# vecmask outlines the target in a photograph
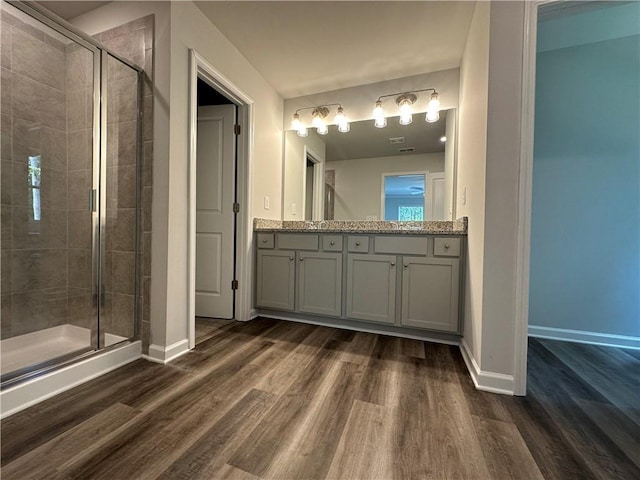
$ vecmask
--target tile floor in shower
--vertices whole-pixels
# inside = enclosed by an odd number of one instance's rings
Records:
[[[39,364],[67,354],[85,349],[91,346],[91,329],[66,324],[6,339],[0,341],[1,361],[1,374],[15,371],[33,365]],[[126,340],[126,337],[105,333],[105,347]]]

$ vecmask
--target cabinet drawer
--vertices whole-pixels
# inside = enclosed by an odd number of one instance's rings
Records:
[[[401,237],[376,236],[374,239],[374,252],[377,253],[398,254],[415,255],[421,255],[426,256],[428,253],[428,239],[425,237]]]
[[[348,236],[348,252],[362,252],[367,253],[369,249],[369,237],[365,236]]]
[[[460,238],[449,238],[446,237],[442,238],[434,238],[434,256],[451,256],[456,257],[460,256]]]
[[[312,250],[318,250],[319,241],[318,239],[318,235],[300,234],[278,234],[278,249]]]
[[[261,249],[273,249],[274,247],[274,234],[262,233],[257,235],[258,248]]]
[[[325,235],[322,239],[322,249],[325,251],[342,251],[343,243],[342,236],[338,235]]]

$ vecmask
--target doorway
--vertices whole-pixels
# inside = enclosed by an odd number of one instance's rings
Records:
[[[189,135],[190,139],[189,156],[188,221],[188,239],[187,324],[190,349],[194,348],[196,341],[196,286],[202,286],[198,279],[205,282],[205,289],[211,298],[216,298],[215,290],[231,292],[231,313],[209,313],[219,318],[228,318],[243,321],[251,319],[251,299],[252,295],[251,278],[252,220],[249,215],[250,193],[248,186],[252,165],[251,146],[254,100],[232,83],[195,51],[190,50],[189,91]],[[206,168],[214,171],[220,188],[212,189],[210,184],[200,178],[198,166],[198,80],[207,86],[201,90],[202,95],[210,94],[228,110],[233,109],[234,115],[229,123],[233,132],[233,159],[232,176],[223,163],[210,162]],[[212,230],[200,236],[200,247],[207,244],[212,257],[222,259],[209,271],[197,268],[198,232],[198,211],[198,192],[226,212],[232,211],[231,248],[224,241],[224,235]],[[221,120],[216,122],[220,135],[224,137],[226,121]],[[221,268],[223,260],[227,262],[227,269],[234,273],[225,277]],[[202,208],[213,214],[216,210],[211,203]],[[200,140],[207,139],[204,143],[211,142],[210,135],[200,136]],[[232,189],[234,195],[225,195],[225,187]],[[220,114],[207,111],[210,120]],[[225,247],[228,253],[225,257],[222,251]]]
[[[311,221],[319,221],[324,220],[324,164],[320,156],[313,152],[305,145],[303,158],[304,164],[304,180],[303,184],[304,190],[303,194],[304,204],[303,203],[304,220]]]
[[[234,315],[235,248],[236,226],[234,207],[236,203],[236,138],[235,129],[238,106],[199,77],[197,81],[196,195],[196,251],[195,316],[208,318],[231,319]]]

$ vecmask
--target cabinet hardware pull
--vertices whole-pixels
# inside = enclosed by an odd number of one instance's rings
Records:
[[[445,243],[444,246],[445,249],[449,249],[450,247],[451,246],[447,243]]]
[[[360,246],[360,242],[358,241],[356,241],[355,244],[356,246]]]
[[[335,243],[334,241],[330,241],[330,245],[332,246],[336,244]]]
[[[408,268],[409,265],[408,264],[404,264],[404,268]]]
[[[290,256],[289,259],[291,261],[294,259],[293,256]]]
[[[267,239],[263,239],[262,242],[263,243],[267,243]]]
[[[300,257],[299,260],[301,262],[305,259],[302,257]]]
[[[395,262],[390,262],[391,267],[394,267],[395,266]]]

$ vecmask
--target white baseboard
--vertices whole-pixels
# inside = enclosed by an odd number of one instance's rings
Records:
[[[472,354],[464,338],[460,345],[461,352],[466,365],[469,371],[474,384],[478,390],[507,395],[514,395],[515,383],[513,375],[508,375],[491,372],[482,371]]]
[[[92,356],[86,359],[24,382],[0,391],[0,397],[1,411],[0,418],[4,418],[81,384],[107,373],[135,360],[141,358],[141,342],[137,341],[111,349],[106,352]]]
[[[184,339],[166,347],[153,344],[149,346],[149,355],[142,355],[142,358],[156,363],[165,364],[178,357],[188,352],[189,352],[189,339]]]
[[[623,348],[640,349],[640,337],[618,335],[567,329],[529,325],[528,330],[528,335],[534,337],[597,345]]]

